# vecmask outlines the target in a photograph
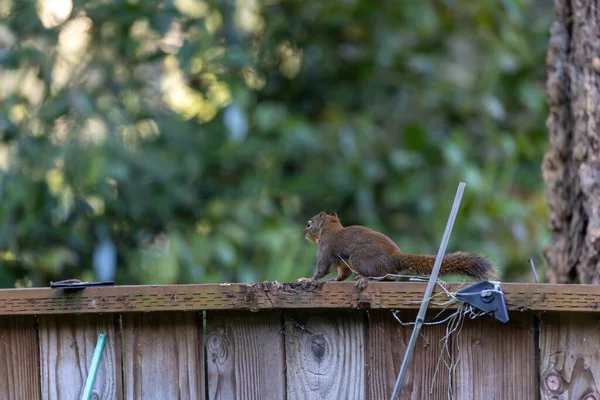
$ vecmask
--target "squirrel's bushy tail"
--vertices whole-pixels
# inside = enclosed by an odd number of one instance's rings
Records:
[[[485,257],[475,254],[464,252],[454,252],[446,255],[443,260],[440,271],[440,275],[466,275],[478,280],[496,280],[499,278],[496,270],[490,262]],[[430,275],[432,271],[436,256],[401,253],[398,260],[398,269],[404,271],[409,271],[421,275]]]

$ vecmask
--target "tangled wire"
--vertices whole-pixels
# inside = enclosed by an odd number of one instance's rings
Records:
[[[440,341],[442,344],[430,387],[429,393],[432,394],[437,374],[442,363],[446,366],[448,373],[448,399],[454,399],[452,377],[457,365],[460,360],[460,345],[458,339],[463,326],[464,321],[467,317],[472,320],[487,313],[478,310],[469,304],[457,299],[456,292],[452,292],[447,289],[444,281],[437,279],[437,284],[443,291],[433,294],[429,299],[432,304],[443,308],[431,320],[423,322],[423,325],[433,325],[446,324],[446,333]],[[397,315],[400,310],[394,310],[393,313],[395,319],[403,326],[415,325],[417,322],[403,322]],[[404,275],[403,278],[408,278],[409,281],[427,281],[428,277],[408,276]],[[449,309],[447,308],[457,304],[456,310],[443,319],[438,319]],[[434,301],[441,296],[445,296],[446,300],[442,301]],[[484,291],[471,294],[479,297]],[[456,350],[457,357],[455,358],[451,348]],[[498,288],[491,292],[503,293]]]

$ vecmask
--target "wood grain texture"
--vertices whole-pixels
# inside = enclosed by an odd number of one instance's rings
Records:
[[[35,317],[14,316],[0,318],[0,364],[0,393],[2,399],[13,400],[29,399],[34,400],[41,399],[40,367],[39,358],[38,335]]]
[[[208,284],[96,287],[87,288],[83,291],[67,293],[58,290],[41,288],[29,289],[0,289],[0,315],[28,315],[98,313],[121,313],[155,311],[249,310],[272,309],[418,309],[426,287],[426,282],[370,282],[364,292],[357,294],[353,282],[326,283],[316,286],[310,284],[262,282],[254,284]],[[507,309],[515,311],[533,310],[546,311],[600,312],[600,285],[564,285],[503,283],[502,288],[505,293]],[[461,287],[461,283],[447,283],[448,290],[455,291]],[[430,309],[439,309],[443,306],[430,304]],[[444,299],[443,295],[437,298],[441,303]],[[439,293],[437,287],[433,293]]]
[[[511,314],[509,323],[504,324],[488,316],[483,316],[473,320],[465,320],[462,330],[457,337],[457,348],[453,349],[455,356],[460,357],[453,379],[454,394],[456,399],[536,399],[538,391],[537,384],[536,341],[531,314]]]
[[[208,371],[209,398],[214,400],[243,399],[272,399],[277,400],[285,398],[285,359],[282,321],[280,313],[271,311],[257,313],[241,312],[219,312],[207,313],[207,335],[206,344]]]
[[[102,399],[122,399],[122,382],[119,333],[116,323],[117,315],[99,315],[39,316],[39,338],[40,346],[42,399],[80,400],[97,342],[99,334],[103,333],[107,335],[105,345],[93,389],[93,398]]]
[[[160,400],[165,399],[205,399],[203,344],[203,324],[201,315],[194,312],[158,312],[156,313],[123,314],[123,370],[126,399]]]
[[[600,382],[600,317],[596,314],[572,314],[563,313],[552,315],[543,315],[540,325],[540,393],[542,399],[596,399],[600,398],[599,386]]]
[[[285,338],[287,377],[287,400],[302,399],[364,399],[366,394],[365,385],[365,324],[363,312],[343,312],[337,311],[333,313],[286,313],[285,330]]]
[[[392,311],[377,310],[369,313],[368,323],[367,358],[367,399],[390,399],[413,329],[413,325],[403,326],[393,317]],[[437,325],[423,326],[416,344],[411,363],[400,395],[400,399],[448,399],[448,370],[442,363],[436,375],[435,371],[442,346],[440,341],[445,334],[445,324]],[[397,314],[402,322],[413,322],[417,316],[415,311],[404,311]]]

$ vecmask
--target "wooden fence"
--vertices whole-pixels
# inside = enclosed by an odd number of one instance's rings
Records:
[[[94,399],[389,399],[412,328],[400,325],[391,312],[396,309],[401,320],[414,320],[426,283],[372,282],[364,292],[358,293],[351,282],[308,286],[291,284],[138,286],[97,287],[73,292],[47,289],[0,290],[0,381],[0,399],[80,399],[99,333],[108,336],[94,388]],[[448,352],[457,362],[453,370],[437,364],[446,333],[446,323],[424,326],[402,394],[401,399],[447,399],[450,393],[455,399],[600,399],[597,383],[600,378],[600,287],[589,285],[502,284],[511,318],[506,325],[486,316],[465,321],[461,331],[448,340]],[[438,313],[440,305],[431,304],[431,313]],[[454,292],[459,286],[449,283],[448,288]]]

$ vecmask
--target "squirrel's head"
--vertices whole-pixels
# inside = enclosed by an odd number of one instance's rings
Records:
[[[324,228],[332,223],[336,224],[340,224],[339,218],[336,213],[328,213],[323,211],[308,220],[304,229],[304,234],[305,238],[314,243],[318,244],[320,238]]]

